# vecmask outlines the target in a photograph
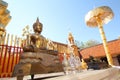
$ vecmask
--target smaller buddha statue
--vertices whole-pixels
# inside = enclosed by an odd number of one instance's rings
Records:
[[[43,26],[41,22],[40,24],[38,17],[36,21],[33,25],[34,34],[31,34],[30,37],[30,45],[25,46],[23,49],[24,52],[29,52],[27,51],[34,52],[35,52],[39,50],[43,50],[47,49],[47,39],[43,36],[41,34]]]

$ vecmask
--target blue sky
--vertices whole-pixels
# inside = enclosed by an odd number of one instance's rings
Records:
[[[91,28],[86,25],[84,19],[86,14],[91,10],[96,7],[103,6],[108,6],[112,9],[114,13],[114,17],[109,23],[104,25],[104,30],[106,35],[107,41],[113,40],[118,38],[119,35],[120,37],[120,26],[119,28],[120,22],[120,7],[119,9],[120,0],[3,0],[6,1],[8,4],[8,8],[7,8],[10,12],[10,14],[12,17],[11,21],[8,24],[6,28],[6,29],[8,33],[20,36],[22,35],[22,29],[27,25],[29,25],[31,29],[33,24],[36,20],[36,19],[38,16],[40,21],[43,25],[43,31],[41,34],[47,38],[51,39],[51,40],[63,43],[66,43],[68,39],[68,32],[72,32],[74,39],[81,42],[81,41],[85,42],[92,39],[92,40],[96,40],[100,42],[102,42],[98,28]]]

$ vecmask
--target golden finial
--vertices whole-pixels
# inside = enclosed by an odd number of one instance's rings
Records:
[[[73,37],[71,32],[69,32],[68,39],[70,43],[70,44],[74,44],[74,37]]]

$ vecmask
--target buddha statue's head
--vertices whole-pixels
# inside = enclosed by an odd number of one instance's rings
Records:
[[[43,24],[39,22],[39,18],[38,17],[36,21],[33,25],[33,29],[35,33],[41,34],[43,25],[41,25]]]

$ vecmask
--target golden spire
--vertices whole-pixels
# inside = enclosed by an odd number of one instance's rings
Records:
[[[74,37],[73,37],[71,32],[69,32],[68,39],[70,44],[74,44]]]
[[[1,28],[5,29],[6,26],[9,22],[11,20],[10,11],[7,9],[8,3],[4,2],[5,1],[0,0],[0,8],[1,6],[0,13],[0,28],[3,29]]]
[[[3,35],[4,37],[6,34],[6,29],[5,28],[11,19],[10,12],[7,8],[8,4],[9,3],[3,2],[5,1],[0,0],[0,45],[4,39]]]

